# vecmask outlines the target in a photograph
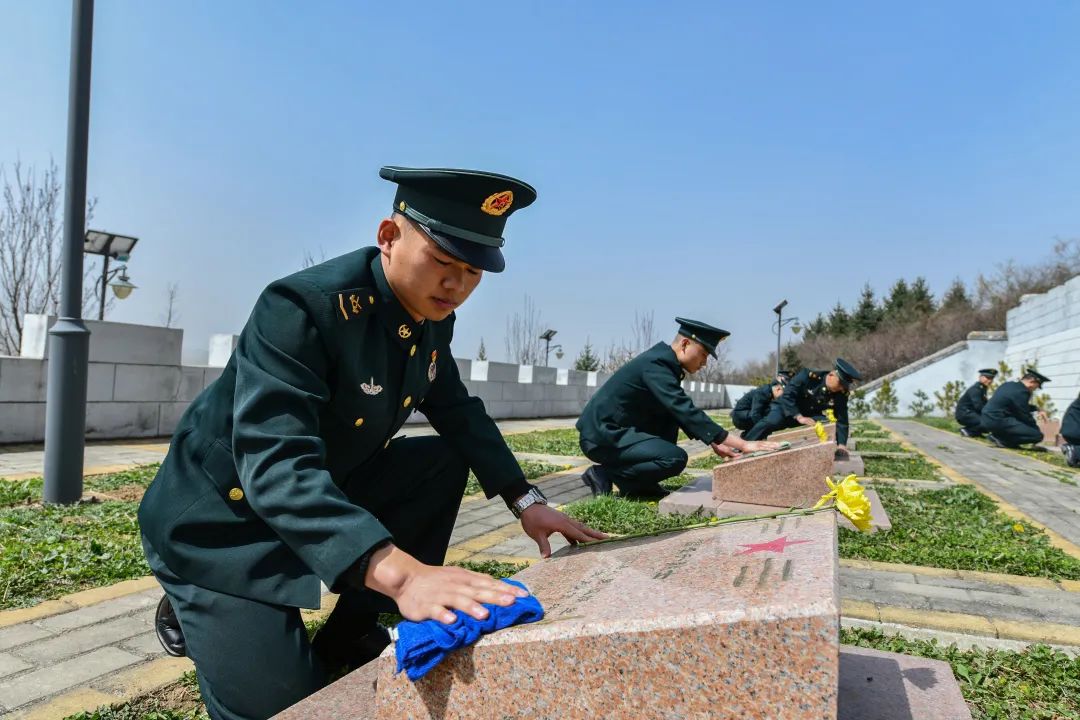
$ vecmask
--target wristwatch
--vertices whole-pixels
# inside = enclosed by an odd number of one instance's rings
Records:
[[[531,487],[529,491],[513,502],[509,507],[515,518],[520,518],[525,510],[535,504],[547,505],[548,501],[541,491],[535,487]]]

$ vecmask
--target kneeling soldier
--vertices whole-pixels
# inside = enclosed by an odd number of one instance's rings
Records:
[[[145,554],[169,601],[161,613],[167,650],[192,657],[209,715],[217,719],[270,717],[325,685],[328,673],[360,664],[380,653],[390,639],[376,624],[377,613],[397,611],[410,620],[456,621],[455,609],[482,620],[488,614],[482,603],[508,605],[524,593],[482,574],[442,565],[470,467],[489,498],[499,494],[547,556],[549,535],[560,531],[571,543],[603,536],[547,506],[542,493],[530,485],[481,401],[468,395],[449,349],[457,309],[475,289],[484,271],[502,271],[502,231],[508,215],[535,200],[533,187],[511,178],[483,172],[386,168],[379,175],[399,185],[392,215],[377,226],[377,247],[363,248],[274,282],[262,293],[222,375],[195,400],[178,425],[168,455],[138,510]],[[320,580],[340,597],[326,624],[309,644],[299,609],[320,607]],[[415,408],[424,413],[439,436],[393,439]]]
[[[677,337],[670,343],[661,342],[631,360],[602,385],[584,409],[577,423],[582,451],[588,458],[598,464],[588,469],[582,478],[594,495],[609,494],[615,484],[624,496],[662,497],[668,493],[658,483],[679,474],[686,466],[688,455],[676,442],[681,427],[689,437],[708,443],[717,455],[730,457],[737,453],[776,448],[776,443],[750,443],[731,435],[694,404],[680,384],[684,377],[706,366],[709,354],[715,357],[715,348],[729,333],[701,322],[676,318],[679,328]]]
[[[782,394],[785,382],[778,379],[772,382],[761,385],[744,394],[737,402],[731,414],[732,421],[735,427],[742,431],[748,431],[758,422],[767,415],[772,402]]]
[[[1061,449],[1071,467],[1080,467],[1080,396],[1070,404],[1063,417],[1060,433],[1064,441]]]
[[[958,423],[962,426],[960,432],[966,437],[980,437],[986,432],[982,425],[982,411],[987,402],[987,391],[998,371],[994,369],[981,369],[977,382],[968,388],[963,394],[956,406],[954,416]]]
[[[835,412],[837,452],[841,455],[846,455],[849,424],[847,397],[851,384],[862,377],[851,364],[837,357],[833,371],[803,369],[788,382],[780,398],[773,402],[768,414],[743,436],[747,439],[754,441],[768,437],[772,433],[782,429],[803,425],[811,426],[826,419],[825,410],[831,408]]]
[[[1045,414],[1030,402],[1034,391],[1041,388],[1050,379],[1033,369],[1027,369],[1019,381],[1004,382],[993,394],[981,412],[982,426],[988,434],[988,439],[999,447],[1015,448],[1027,443],[1039,443],[1043,438],[1043,434],[1032,414],[1037,413],[1045,419]]]

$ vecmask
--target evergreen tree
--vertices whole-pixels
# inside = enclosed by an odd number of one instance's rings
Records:
[[[485,345],[482,337],[480,343],[476,359],[480,361],[487,361],[487,355]]]
[[[909,308],[910,312],[913,317],[926,317],[932,314],[936,308],[933,296],[924,277],[919,276],[911,286],[909,293]]]
[[[804,337],[808,340],[814,337],[824,335],[828,333],[828,324],[823,315],[819,313],[813,321],[804,327]]]
[[[781,356],[781,368],[790,371],[793,375],[803,368],[803,364],[798,353],[797,346],[789,344],[783,348]]]
[[[828,334],[836,337],[848,335],[852,331],[851,319],[847,311],[839,301],[830,312],[827,323]]]
[[[971,299],[963,282],[957,277],[950,286],[943,298],[939,309],[943,312],[970,312],[974,310],[974,304]]]
[[[889,296],[885,299],[884,306],[884,318],[891,321],[897,320],[904,322],[908,320],[908,311],[911,299],[910,294],[910,290],[905,280],[901,278],[892,286]]]
[[[587,339],[586,343],[576,359],[574,366],[575,370],[587,372],[599,370],[600,365],[600,358],[594,354],[591,342]]]
[[[898,407],[898,398],[889,380],[884,380],[881,386],[873,396],[870,401],[870,405],[873,411],[882,416],[887,417],[895,415]]]
[[[883,312],[877,303],[874,292],[867,282],[863,289],[858,303],[854,312],[851,317],[851,326],[855,334],[860,337],[877,329],[882,319]]]

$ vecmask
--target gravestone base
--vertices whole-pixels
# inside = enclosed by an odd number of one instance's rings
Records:
[[[701,476],[694,481],[673,492],[659,501],[657,510],[662,514],[688,514],[700,511],[711,517],[730,517],[740,515],[755,515],[775,512],[788,508],[770,505],[742,503],[730,501],[714,501],[712,493],[712,479],[707,476]],[[865,493],[870,502],[872,515],[871,532],[892,529],[891,523],[878,495],[873,489],[867,488]],[[841,515],[837,513],[838,525],[852,530],[856,529],[852,523]],[[829,490],[823,481],[820,495],[824,495]]]
[[[837,719],[845,720],[971,720],[971,715],[949,666],[945,662],[850,646],[840,646]],[[376,693],[378,680],[394,663],[388,654],[366,665],[276,716],[277,720],[377,720]],[[508,696],[506,687],[490,688],[491,703],[496,704]],[[536,719],[559,718],[559,714],[549,715],[533,714]],[[520,706],[523,699],[519,697],[514,703]]]
[[[825,478],[833,474],[836,445],[832,442],[814,442],[774,452],[753,453],[727,460],[712,469],[713,498],[717,501],[731,501],[754,504],[769,504],[784,507],[806,507],[815,503],[827,489]]]
[[[858,477],[863,477],[865,474],[865,464],[860,454],[853,452],[849,452],[847,459],[835,459],[833,471],[834,473],[833,479],[835,480],[843,478],[850,474],[854,474]]]

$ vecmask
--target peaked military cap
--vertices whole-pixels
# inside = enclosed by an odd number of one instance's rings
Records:
[[[782,369],[775,373],[777,377],[781,378],[784,382],[788,381],[792,378],[793,374],[790,370]]]
[[[837,358],[835,362],[835,370],[839,379],[844,386],[848,388],[853,381],[862,379],[861,374],[848,362],[841,358]]]
[[[678,333],[683,336],[694,340],[704,346],[711,356],[716,357],[715,349],[718,344],[730,335],[728,331],[720,329],[699,321],[676,317],[675,320],[679,325]]]
[[[1044,384],[1050,382],[1050,379],[1033,368],[1029,368],[1024,372],[1023,377],[1027,377],[1029,376],[1035,378],[1040,384]]]
[[[500,273],[506,266],[501,249],[505,242],[503,233],[507,218],[515,211],[531,204],[537,197],[535,189],[522,181],[503,175],[473,170],[413,168],[387,166],[380,168],[380,177],[398,184],[393,209],[419,224],[427,235],[443,250],[458,259],[480,269]]]
[[[998,370],[991,368],[983,369],[978,371],[978,374],[982,376],[986,376],[990,378],[995,378],[998,373]]]

